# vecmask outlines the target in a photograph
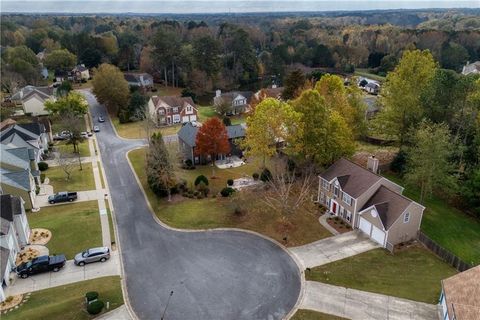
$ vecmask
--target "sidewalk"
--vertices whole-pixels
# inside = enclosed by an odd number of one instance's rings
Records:
[[[327,213],[326,213],[319,217],[319,223],[330,232],[334,235],[339,235],[340,233],[331,226],[328,224],[327,219],[331,216]]]
[[[127,308],[125,304],[121,306],[96,318],[94,319],[99,320],[130,320],[132,319],[129,313],[128,312]]]
[[[395,297],[352,289],[322,283],[313,281],[307,281],[305,295],[303,300],[299,308],[312,310],[354,320],[362,320],[367,319],[378,320],[399,319],[412,320],[437,320],[437,306]]]
[[[64,268],[57,272],[56,273],[52,272],[34,275],[26,279],[22,279],[15,276],[14,279],[13,284],[7,288],[7,295],[13,295],[45,289],[58,286],[96,278],[121,274],[120,265],[120,261],[118,251],[112,251],[110,259],[103,263],[96,263],[88,264],[82,267],[74,265],[73,260],[68,260]]]

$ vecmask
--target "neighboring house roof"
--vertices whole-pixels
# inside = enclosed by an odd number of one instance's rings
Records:
[[[354,198],[356,198],[366,191],[377,182],[383,178],[366,169],[344,158],[341,158],[332,165],[324,172],[320,176],[326,180],[330,181],[338,176],[341,189]]]
[[[41,123],[31,122],[33,123],[24,123],[16,124],[20,127],[38,136],[42,135],[40,134],[46,133],[46,129],[44,125]]]
[[[369,113],[373,113],[379,111],[379,106],[377,103],[377,98],[374,96],[367,96],[363,97],[363,99],[364,103],[367,105],[367,109],[366,112]]]
[[[17,122],[14,120],[10,118],[8,118],[0,122],[0,131],[4,131],[2,130],[6,129],[11,126],[16,124]]]
[[[413,201],[403,196],[398,193],[391,190],[384,186],[380,186],[370,199],[368,200],[360,211],[367,209],[371,206],[375,206],[375,207],[384,226],[387,231]]]
[[[11,172],[7,170],[1,169],[1,182],[5,184],[13,187],[27,191],[31,191],[30,178],[30,171],[28,170],[24,170]]]
[[[191,123],[187,121],[182,127],[177,134],[180,139],[190,147],[195,147],[196,143],[196,137],[199,127],[195,126]],[[232,139],[241,138],[245,136],[245,126],[241,124],[229,126],[226,127],[227,131],[228,139]]]
[[[7,269],[10,252],[10,250],[3,247],[0,247],[0,271],[2,276],[2,280],[3,282],[3,277],[5,274]]]
[[[22,101],[30,97],[35,94],[41,98],[42,100],[46,100],[50,98],[54,95],[54,88],[50,87],[37,87],[29,85],[21,89],[13,95],[12,94],[11,100]]]
[[[467,64],[463,67],[462,74],[467,75],[473,73],[480,73],[480,61],[476,61],[476,62],[469,64]]]
[[[88,67],[87,69],[84,65],[78,65],[74,67],[73,70],[74,71],[82,72],[87,71],[88,71]]]
[[[9,144],[16,147],[26,147],[31,146],[37,148],[41,147],[38,144],[40,136],[41,135],[36,133],[45,130],[44,125],[34,124],[28,124],[22,125],[16,124],[0,132],[0,142],[3,144]]]
[[[8,136],[4,138],[0,136],[1,145],[5,145],[9,148],[22,148],[24,147],[30,149],[38,150],[40,148],[37,140],[28,140],[24,139],[21,135],[20,135],[16,133],[13,134]],[[30,152],[33,152],[30,158],[35,158],[35,153],[33,150]]]
[[[0,198],[0,207],[1,211],[0,214],[1,218],[5,219],[9,221],[14,221],[14,215],[17,215],[22,214],[21,204],[21,200],[20,197],[8,194],[6,195],[1,195]]]
[[[228,103],[232,103],[232,101],[240,95],[246,98],[248,104],[250,101],[250,100],[254,93],[250,91],[230,91],[232,92],[221,93],[220,97],[215,97],[216,99],[221,98],[223,102]]]
[[[153,77],[150,74],[146,73],[124,73],[124,77],[127,82],[138,83],[142,83],[142,78],[141,80],[142,76],[144,80],[148,80],[153,81]]]
[[[476,266],[468,270],[453,276],[442,281],[443,290],[445,295],[446,303],[449,316],[450,319],[465,320],[478,320],[480,313],[480,266]]]
[[[10,221],[2,217],[0,219],[0,234],[1,236],[8,235],[10,229],[11,223]]]
[[[0,150],[1,154],[0,158],[0,162],[13,166],[24,169],[28,169],[30,167],[29,163],[30,159],[30,156],[28,152],[28,149],[24,147],[20,148],[10,148],[6,145],[0,143]]]
[[[380,88],[380,85],[378,83],[372,82],[370,82],[366,84],[365,87],[365,88],[378,89]]]
[[[273,87],[271,88],[265,88],[256,93],[257,97],[262,91],[265,93],[266,97],[279,98],[280,98],[284,90],[284,87]]]
[[[163,102],[171,107],[184,107],[186,103],[196,108],[196,106],[191,97],[187,97],[169,96],[164,96],[158,97],[160,96],[156,96],[152,97],[154,104],[156,107],[159,101],[163,101]]]

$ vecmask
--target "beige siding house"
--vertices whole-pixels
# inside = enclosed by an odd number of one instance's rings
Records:
[[[42,87],[26,86],[20,90],[11,97],[11,100],[17,104],[22,106],[24,113],[34,116],[40,116],[49,114],[45,107],[45,102],[49,100],[55,100],[54,92],[54,88],[48,87]]]
[[[378,166],[378,160],[370,156],[366,169],[346,159],[340,159],[319,176],[319,184],[317,201],[327,208],[328,212],[345,220],[354,229],[358,229],[367,234],[370,238],[384,247],[391,249],[395,245],[415,238],[421,223],[424,207],[402,195],[403,187],[377,174]]]
[[[163,96],[162,97],[154,96],[150,98],[148,105],[148,109],[151,119],[159,126],[170,125],[197,121],[198,110],[191,97]]]

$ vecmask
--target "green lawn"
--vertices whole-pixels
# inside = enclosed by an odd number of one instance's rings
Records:
[[[111,115],[112,122],[119,136],[124,138],[131,139],[139,139],[146,138],[145,122],[140,121],[125,123],[120,123],[117,117],[112,117]],[[181,128],[181,124],[176,124],[178,125],[167,126],[159,128],[153,128],[151,132],[161,132],[163,136],[177,134],[178,130]]]
[[[82,163],[83,170],[80,170],[80,166],[78,164],[74,166],[71,172],[70,180],[66,181],[66,175],[61,166],[51,167],[43,173],[49,178],[50,182],[54,189],[54,192],[67,191],[80,191],[95,190],[95,184],[93,174],[92,163],[90,162],[88,163]]]
[[[468,263],[475,265],[480,264],[480,220],[474,218],[467,215],[450,205],[445,201],[436,196],[433,196],[425,200],[424,206],[426,206],[422,221],[421,230],[430,238]],[[416,201],[419,201],[419,191],[417,188],[405,187],[404,195]],[[405,185],[403,181],[393,174],[383,174],[389,179],[401,185]]]
[[[441,290],[441,280],[456,274],[456,270],[442,261],[432,253],[423,247],[417,246],[399,251],[392,255],[384,249],[377,249],[345,259],[314,268],[305,272],[306,279],[366,291],[378,293],[427,303],[436,304]]]
[[[290,320],[346,320],[345,318],[339,317],[332,315],[322,313],[310,310],[303,309],[299,309],[293,316]]]
[[[142,184],[151,205],[159,219],[173,227],[193,229],[228,227],[233,227],[251,230],[264,234],[281,242],[285,234],[280,215],[265,206],[255,194],[244,192],[238,193],[238,196],[249,196],[248,200],[243,199],[241,206],[247,213],[242,216],[236,216],[233,212],[238,203],[235,197],[231,198],[211,197],[204,199],[187,199],[179,196],[169,204],[165,199],[158,198],[147,185],[144,167],[145,149],[138,149],[129,153],[129,158]],[[313,203],[309,203],[296,214],[291,216],[292,229],[288,234],[288,246],[295,246],[315,241],[332,235],[318,223],[318,212]],[[177,170],[177,177],[186,179],[190,187],[198,175],[203,174],[209,178],[211,194],[216,194],[225,186],[228,178],[232,179],[246,175],[250,175],[258,168],[253,162],[238,168],[221,170],[217,168],[216,173],[217,179],[211,179],[211,166],[199,166],[194,170]]]
[[[89,201],[41,208],[43,209],[36,213],[29,213],[28,217],[30,228],[46,228],[52,232],[52,238],[47,245],[51,254],[58,254],[62,253],[66,255],[68,259],[72,259],[76,253],[88,248],[102,245],[101,229],[98,205],[97,201]]]
[[[386,80],[386,77],[371,73],[368,69],[365,69],[357,68],[354,73],[355,75],[360,76],[366,77],[371,79],[374,80],[382,82]]]
[[[109,276],[75,283],[38,291],[32,293],[28,301],[17,309],[1,316],[2,320],[38,319],[61,320],[68,319],[81,320],[94,319],[87,312],[84,304],[85,294],[90,291],[98,291],[100,300],[106,304],[107,300],[110,304],[110,311],[124,304],[120,278],[119,276]],[[103,313],[108,311],[104,309]]]
[[[203,122],[209,119],[218,115],[216,112],[214,107],[212,106],[199,106],[198,111],[198,120],[201,122]]]
[[[58,152],[62,153],[73,154],[74,150],[72,145],[66,144],[66,142],[61,141],[63,142],[57,142],[54,147],[56,148]],[[86,141],[84,141],[78,145],[80,152],[80,156],[82,157],[86,157],[90,156],[90,153],[88,141],[84,140]],[[74,155],[77,156],[77,154]]]

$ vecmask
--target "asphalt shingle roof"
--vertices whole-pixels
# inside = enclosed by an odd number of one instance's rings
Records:
[[[195,126],[188,122],[183,125],[181,129],[177,133],[179,138],[184,142],[191,147],[195,147],[196,136],[199,128]],[[241,124],[236,124],[238,125],[226,126],[228,138],[231,139],[241,138],[245,136],[245,126]]]
[[[1,210],[0,214],[1,218],[5,219],[9,221],[13,221],[14,219],[13,220],[14,215],[22,214],[21,205],[21,200],[18,196],[14,196],[9,194],[5,195],[1,195],[0,198],[0,210]]]
[[[442,284],[445,295],[448,312],[450,319],[454,318],[460,320],[478,320],[480,313],[480,266],[477,266],[470,269],[446,279],[442,281]]]
[[[28,169],[30,166],[29,162],[30,160],[29,156],[28,149],[24,147],[20,148],[10,148],[4,144],[0,144],[0,162],[13,166],[24,169]]]
[[[3,247],[0,247],[0,269],[2,276],[5,275],[8,264],[8,259],[10,254],[10,250]],[[3,279],[2,280],[3,282]]]
[[[30,171],[28,170],[14,171],[3,170],[2,168],[1,173],[1,183],[12,186],[13,187],[27,191],[31,191],[30,178]]]

